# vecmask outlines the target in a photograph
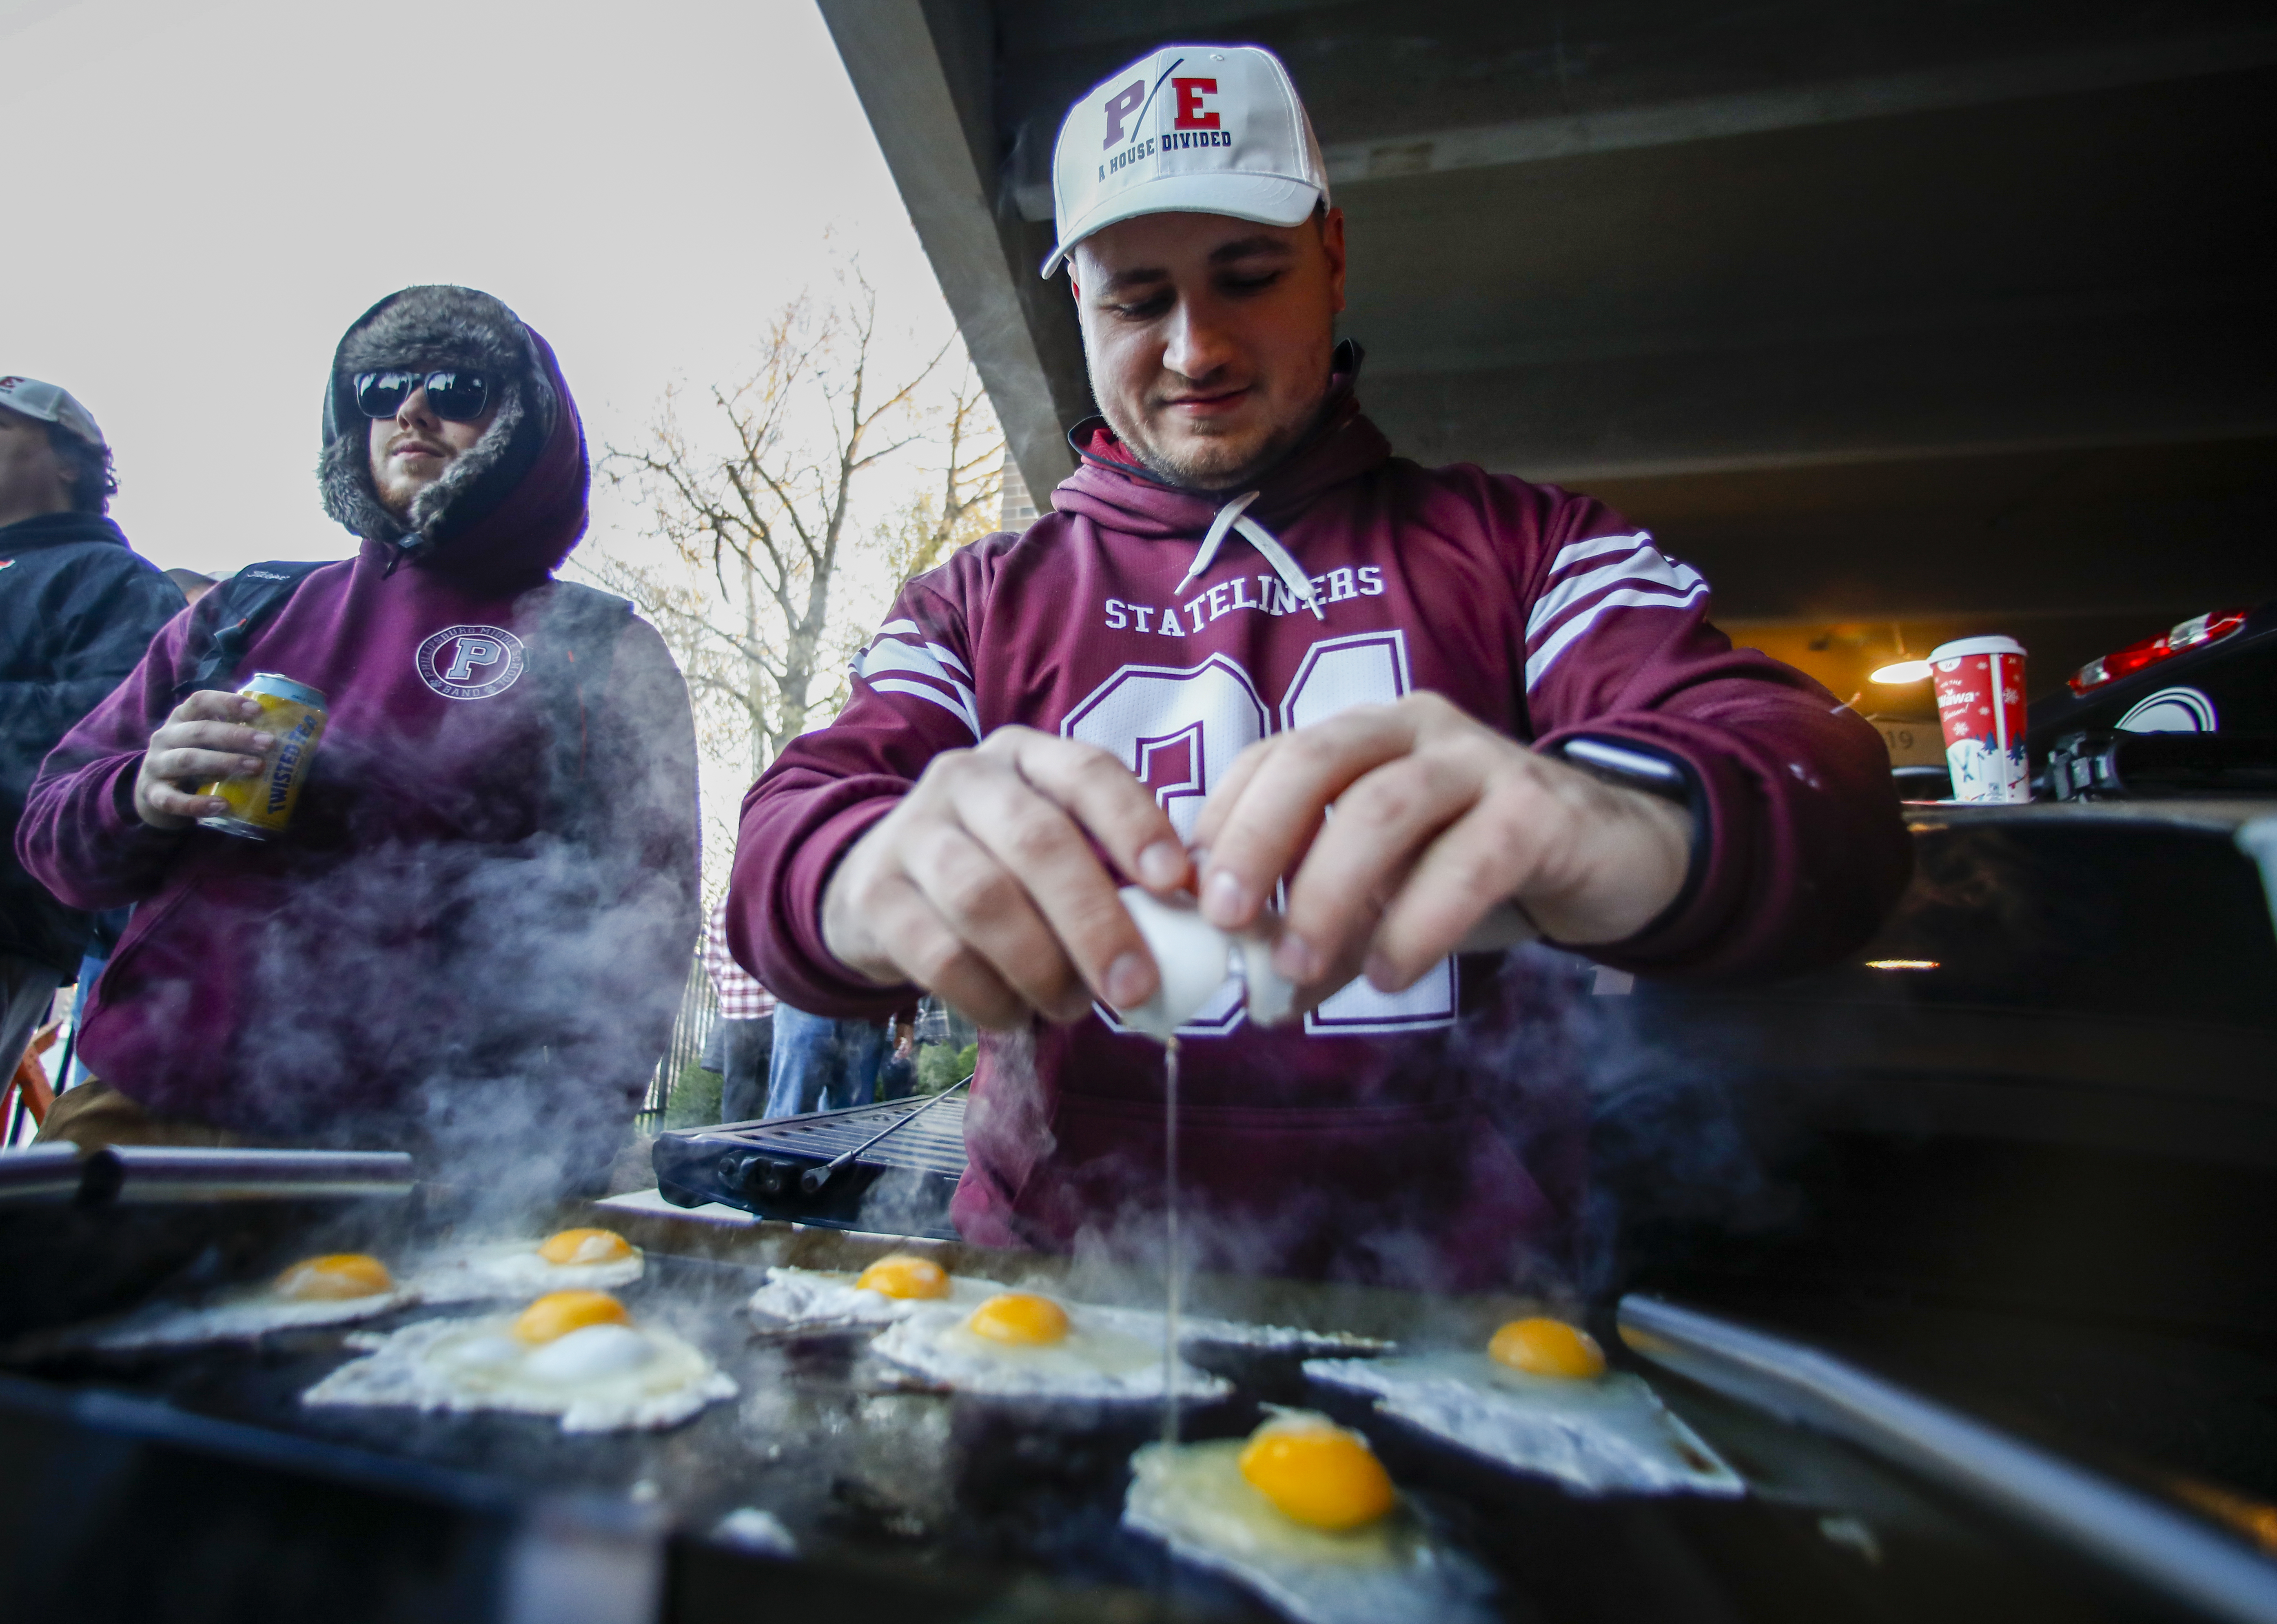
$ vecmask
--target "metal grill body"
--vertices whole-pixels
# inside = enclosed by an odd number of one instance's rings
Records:
[[[687,1208],[714,1201],[770,1217],[838,1228],[956,1239],[947,1207],[965,1167],[963,1099],[919,1098],[796,1117],[670,1132],[658,1137],[652,1153],[660,1190],[666,1200]],[[816,1191],[805,1188],[806,1175],[850,1151],[858,1153]],[[864,1149],[864,1143],[890,1128],[895,1131]]]

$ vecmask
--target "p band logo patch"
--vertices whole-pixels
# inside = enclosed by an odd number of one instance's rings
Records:
[[[452,699],[477,699],[491,697],[512,687],[526,666],[523,644],[512,633],[493,626],[461,625],[446,628],[426,639],[417,650],[416,668],[423,682],[437,693]]]

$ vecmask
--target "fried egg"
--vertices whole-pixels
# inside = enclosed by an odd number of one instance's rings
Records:
[[[1373,1361],[1307,1361],[1306,1376],[1327,1386],[1370,1396],[1379,1410],[1454,1445],[1511,1468],[1550,1477],[1583,1494],[1691,1492],[1715,1495],[1744,1494],[1744,1481],[1636,1375],[1608,1371],[1602,1351],[1586,1332],[1551,1318],[1528,1318],[1501,1326],[1483,1351],[1451,1350]]]
[[[894,1254],[879,1259],[858,1275],[784,1267],[769,1268],[766,1283],[748,1300],[748,1309],[770,1327],[885,1326],[940,1302],[969,1311],[1010,1288],[996,1280],[948,1273],[933,1261],[917,1254]],[[1180,1324],[1181,1346],[1221,1346],[1291,1354],[1361,1354],[1388,1351],[1395,1345],[1361,1335],[1185,1315]],[[1143,1323],[1136,1331],[1160,1348],[1160,1316],[1150,1310],[1101,1308],[1096,1312]]]
[[[736,1385],[702,1353],[667,1330],[636,1323],[620,1301],[605,1292],[570,1289],[540,1297],[519,1313],[422,1322],[383,1337],[356,1338],[367,1354],[341,1367],[303,1393],[301,1402],[314,1406],[399,1407],[458,1412],[496,1410],[557,1416],[564,1432],[659,1430],[685,1421],[712,1402],[735,1397]]]
[[[124,1352],[256,1338],[272,1332],[351,1323],[377,1316],[415,1301],[415,1292],[397,1282],[385,1264],[368,1254],[334,1254],[301,1259],[262,1285],[225,1289],[194,1302],[155,1300],[121,1315],[28,1337],[9,1350],[12,1358],[36,1358],[78,1351]]]
[[[1113,1401],[1160,1401],[1163,1395],[1162,1318],[1158,1313],[1070,1304],[1029,1292],[1001,1292],[969,1308],[950,1301],[928,1303],[895,1323],[872,1344],[872,1351],[933,1384],[975,1394]],[[1230,1391],[1229,1383],[1180,1363],[1177,1388],[1181,1398],[1216,1399]]]
[[[541,1240],[522,1239],[480,1244],[439,1253],[417,1267],[413,1284],[423,1302],[448,1303],[535,1294],[569,1288],[614,1289],[641,1279],[644,1268],[642,1252],[613,1230],[584,1227],[564,1230]]]
[[[1475,1562],[1436,1540],[1423,1520],[1400,1496],[1365,1438],[1314,1413],[1283,1410],[1272,1414],[1248,1438],[1146,1446],[1135,1454],[1123,1516],[1125,1525],[1167,1545],[1178,1558],[1236,1579],[1303,1624],[1397,1624],[1487,1620],[1492,1582]]]
[[[768,1323],[789,1326],[887,1325],[934,1304],[946,1303],[969,1310],[1009,1288],[1001,1283],[975,1277],[952,1275],[933,1259],[901,1252],[879,1258],[857,1275],[784,1267],[768,1268],[765,1283],[747,1302],[749,1311]]]

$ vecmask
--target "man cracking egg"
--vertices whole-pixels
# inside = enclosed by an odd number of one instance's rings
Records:
[[[969,1241],[1067,1249],[1081,1234],[1141,1222],[1162,1202],[1163,1050],[1135,1020],[1182,967],[1156,962],[1116,887],[1185,902],[1216,930],[1257,943],[1294,995],[1275,1024],[1231,974],[1198,1009],[1179,998],[1181,1180],[1215,1263],[1460,1290],[1504,1285],[1565,1220],[1549,1181],[1490,1121],[1461,1025],[1480,1017],[1498,968],[1489,947],[1532,934],[1640,976],[1776,976],[1828,963],[1865,939],[1905,883],[1910,854],[1875,731],[1801,673],[1732,644],[1710,622],[1709,583],[1636,525],[1588,497],[1464,465],[1430,469],[1399,457],[1361,409],[1359,346],[1336,340],[1349,253],[1307,116],[1284,65],[1259,48],[1169,45],[1109,76],[1069,111],[1055,149],[1056,271],[1066,266],[1100,416],[1070,432],[1078,465],[1024,533],[992,535],[908,584],[856,666],[850,701],[833,726],[795,740],[746,798],[727,929],[735,956],[789,1003],[833,1016],[877,1015],[925,988],[985,1025],[955,1220]]]

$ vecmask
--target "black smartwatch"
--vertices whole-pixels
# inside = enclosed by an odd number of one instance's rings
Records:
[[[1568,763],[1613,783],[1684,805],[1689,814],[1690,837],[1687,874],[1679,894],[1659,918],[1672,918],[1688,903],[1702,880],[1709,853],[1709,812],[1704,791],[1694,770],[1679,758],[1631,741],[1579,735],[1561,742],[1557,753]],[[1658,919],[1642,934],[1657,926]]]

